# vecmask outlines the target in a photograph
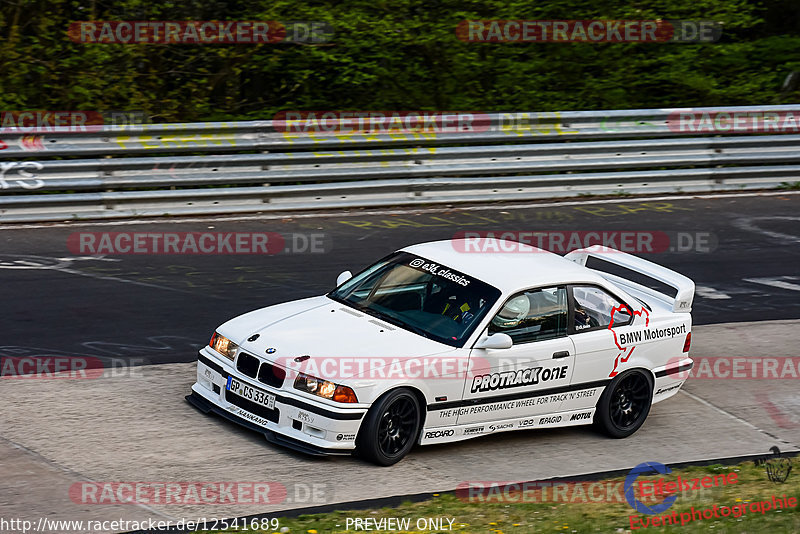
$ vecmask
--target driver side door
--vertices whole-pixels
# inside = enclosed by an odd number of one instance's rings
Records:
[[[511,337],[514,346],[506,349],[472,349],[470,356],[471,370],[467,377],[463,396],[464,402],[458,418],[458,424],[480,423],[514,418],[540,415],[560,411],[564,396],[557,390],[568,387],[572,378],[575,360],[575,347],[568,334],[568,305],[566,287],[556,286],[529,290],[513,295],[490,322],[484,334],[504,333]]]

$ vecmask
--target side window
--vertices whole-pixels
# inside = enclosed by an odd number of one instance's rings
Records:
[[[567,332],[567,296],[565,287],[553,287],[528,291],[512,296],[504,305],[499,312],[491,321],[489,327],[489,333],[507,333],[516,344],[532,342],[565,336]]]
[[[576,332],[598,328],[607,328],[611,322],[613,312],[614,324],[621,326],[627,324],[631,321],[631,316],[627,307],[616,298],[600,288],[589,286],[573,286],[572,291],[574,302],[573,324]]]

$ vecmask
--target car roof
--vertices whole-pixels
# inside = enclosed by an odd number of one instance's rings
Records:
[[[604,279],[591,270],[561,256],[542,249],[517,242],[492,238],[479,238],[477,239],[456,239],[422,243],[400,249],[475,277],[498,288],[504,293],[511,293],[525,288],[573,282],[604,282]]]

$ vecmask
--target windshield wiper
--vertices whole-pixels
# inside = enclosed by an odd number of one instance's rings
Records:
[[[410,325],[395,317],[379,310],[365,306],[357,304],[354,302],[334,296],[331,294],[326,295],[333,300],[353,308],[357,310],[374,316],[384,321],[422,336],[429,339],[433,339],[431,335],[426,331],[418,327]]]

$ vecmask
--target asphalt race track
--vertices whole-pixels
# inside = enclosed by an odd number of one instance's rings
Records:
[[[144,359],[149,363],[189,362],[195,359],[195,348],[207,342],[215,327],[229,318],[256,308],[327,292],[335,285],[336,276],[346,268],[355,272],[396,249],[418,242],[450,238],[463,231],[628,231],[700,234],[702,251],[666,251],[646,256],[693,279],[698,287],[693,314],[694,324],[703,324],[800,318],[800,230],[800,195],[791,194],[763,197],[746,196],[711,199],[654,200],[515,209],[500,207],[486,210],[393,214],[345,214],[322,217],[225,221],[161,222],[145,224],[78,224],[51,228],[19,229],[9,226],[0,229],[0,268],[5,296],[4,331],[15,333],[6,343],[22,349],[103,357]],[[72,254],[67,245],[68,237],[76,232],[277,232],[283,234],[321,235],[323,253],[303,252],[271,255],[107,255],[99,260]],[[297,237],[297,250],[312,247]]]
[[[388,253],[411,243],[448,238],[465,231],[657,232],[670,237],[663,250],[644,256],[693,278],[697,286],[693,316],[696,326],[692,356],[798,356],[800,305],[800,195],[788,192],[754,196],[620,200],[540,206],[511,206],[387,213],[369,212],[277,218],[167,220],[0,228],[0,272],[4,296],[0,357],[66,355],[98,358],[107,369],[103,378],[92,380],[0,380],[0,464],[7,475],[0,483],[0,516],[37,516],[46,513],[68,517],[180,517],[210,513],[197,507],[84,506],[68,499],[69,485],[84,480],[270,480],[291,488],[287,499],[256,508],[241,505],[213,511],[217,517],[251,514],[300,506],[451,489],[464,480],[528,480],[628,468],[641,461],[678,462],[766,453],[771,445],[794,451],[800,443],[800,396],[794,380],[690,381],[678,396],[656,406],[644,428],[627,440],[607,440],[586,429],[518,432],[484,437],[459,444],[419,448],[401,463],[374,477],[376,468],[349,457],[314,459],[269,445],[258,435],[191,409],[183,400],[194,378],[195,349],[207,342],[215,327],[231,317],[262,306],[327,292],[343,269],[356,271]],[[282,233],[286,251],[273,255],[91,255],[67,246],[71,235],[82,232],[266,232]],[[303,479],[321,482],[318,502],[304,497]]]

